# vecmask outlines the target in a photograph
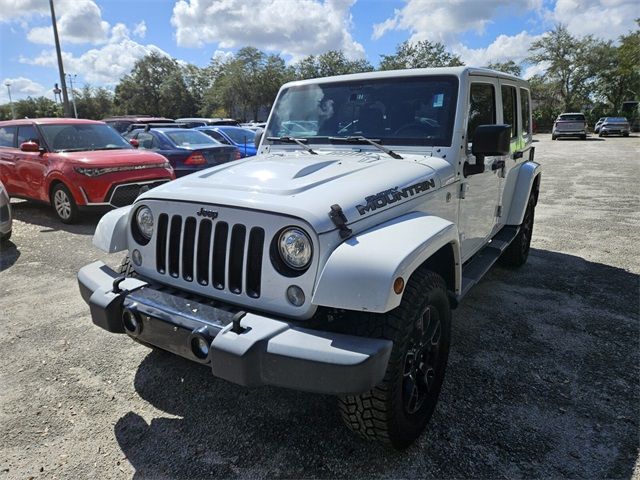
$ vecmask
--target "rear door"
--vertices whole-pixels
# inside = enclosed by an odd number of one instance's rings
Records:
[[[16,136],[17,126],[5,126],[0,128],[0,179],[10,195],[17,195],[21,194],[17,185],[15,168],[16,154]]]
[[[20,145],[25,142],[34,141],[40,145],[43,145],[42,141],[38,132],[34,125],[19,125],[17,131],[17,144],[18,148],[16,155],[17,160],[15,164],[16,172],[23,189],[24,195],[30,198],[43,200],[47,200],[48,196],[45,190],[45,180],[48,170],[48,154],[44,154],[39,152],[24,152],[19,149]]]

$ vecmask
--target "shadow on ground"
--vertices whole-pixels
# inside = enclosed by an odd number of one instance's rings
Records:
[[[5,242],[0,243],[0,272],[4,271],[14,265],[20,256],[20,251],[17,247],[16,244],[9,240]]]
[[[559,253],[533,249],[528,264],[517,271],[494,268],[482,283],[477,285],[454,314],[452,351],[445,384],[436,413],[423,436],[406,452],[395,452],[355,438],[342,425],[333,398],[274,388],[246,389],[212,377],[208,368],[164,353],[151,352],[137,368],[134,387],[141,397],[166,414],[146,421],[146,412],[128,412],[113,427],[120,446],[139,477],[188,478],[216,477],[359,478],[382,477],[405,478],[476,478],[519,477],[630,478],[638,455],[639,373],[638,276],[624,270]]]
[[[35,225],[42,227],[40,232],[47,233],[47,232],[64,231],[75,234],[88,235],[93,235],[97,224],[104,212],[99,213],[95,212],[85,212],[81,213],[79,220],[76,224],[67,225],[61,222],[56,215],[52,207],[46,204],[21,200],[12,200],[11,205],[12,215],[15,220]]]

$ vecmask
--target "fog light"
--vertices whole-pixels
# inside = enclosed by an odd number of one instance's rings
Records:
[[[124,310],[122,316],[123,325],[125,329],[131,334],[139,334],[141,330],[141,324],[139,320],[136,315],[132,312],[128,310]]]
[[[293,305],[298,307],[304,304],[305,300],[305,296],[303,290],[299,287],[295,285],[291,285],[293,286],[288,287],[287,292],[286,291],[288,301]]]
[[[204,359],[208,357],[209,353],[210,346],[206,339],[200,336],[194,336],[191,341],[191,348],[193,353],[197,358]]]
[[[142,256],[140,251],[136,249],[135,248],[132,252],[132,259],[135,265],[140,266],[141,266],[142,262]]]

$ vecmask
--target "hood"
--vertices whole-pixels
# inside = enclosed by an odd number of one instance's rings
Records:
[[[261,210],[295,216],[309,222],[318,233],[336,229],[328,214],[333,204],[340,204],[349,224],[388,206],[435,190],[454,176],[454,168],[443,159],[421,155],[405,155],[404,159],[393,159],[383,154],[358,152],[326,153],[311,155],[306,152],[285,152],[260,155],[226,164],[199,172],[154,189],[139,198],[174,199],[196,203],[205,203]]]
[[[151,152],[132,149],[119,149],[117,150],[102,150],[60,153],[53,154],[57,156],[62,156],[77,165],[97,167],[137,165],[146,165],[167,162],[166,158],[161,155]]]

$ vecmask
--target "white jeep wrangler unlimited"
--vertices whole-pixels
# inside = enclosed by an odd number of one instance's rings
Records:
[[[530,96],[526,82],[512,76],[484,69],[449,68],[378,72],[293,82],[281,87],[255,157],[220,165],[160,186],[141,195],[132,206],[109,212],[98,224],[93,243],[105,252],[129,252],[119,273],[99,261],[83,267],[78,275],[81,294],[90,307],[93,323],[112,333],[125,333],[142,344],[166,350],[211,367],[213,375],[244,386],[271,385],[338,395],[341,414],[349,427],[362,436],[403,449],[418,437],[434,410],[444,376],[450,342],[451,310],[497,260],[515,268],[527,261],[540,180],[540,166],[533,161]]]

